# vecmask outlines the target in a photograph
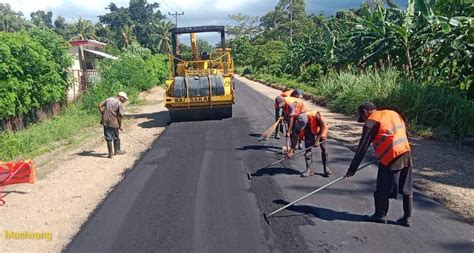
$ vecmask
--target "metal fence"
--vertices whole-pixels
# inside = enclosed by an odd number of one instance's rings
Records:
[[[85,71],[81,70],[70,70],[72,79],[71,82],[71,86],[68,91],[67,96],[67,100],[69,101],[73,101],[77,99],[80,95],[80,94],[89,89],[94,82],[99,80],[100,78],[99,74],[97,70],[87,70]]]

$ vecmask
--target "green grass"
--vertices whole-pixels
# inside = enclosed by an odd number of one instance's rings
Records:
[[[338,74],[332,73],[310,83],[298,83],[295,77],[288,76],[278,77],[260,73],[250,74],[249,76],[256,79],[279,84],[294,88],[300,88],[317,96],[323,103],[328,105],[331,110],[348,115],[353,115],[358,105],[364,101],[373,101],[378,107],[393,109],[401,113],[408,120],[411,130],[420,136],[447,137],[457,139],[461,139],[474,136],[474,105],[473,101],[463,97],[454,91],[431,84],[426,84],[407,79],[394,69],[378,70],[371,70],[364,72],[349,70]]]
[[[0,160],[7,161],[14,160],[27,159],[44,153],[54,149],[61,145],[70,144],[75,138],[78,135],[89,127],[98,124],[99,120],[98,115],[86,111],[74,105],[67,108],[57,116],[50,120],[41,123],[35,124],[26,129],[16,132],[4,132],[0,133]]]

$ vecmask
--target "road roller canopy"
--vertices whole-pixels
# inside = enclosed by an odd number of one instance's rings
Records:
[[[177,50],[177,36],[181,34],[201,33],[216,32],[220,33],[221,37],[221,43],[220,44],[222,49],[225,50],[225,27],[223,26],[195,26],[193,27],[176,27],[169,30],[169,31],[172,35],[172,40],[173,54],[176,54]]]

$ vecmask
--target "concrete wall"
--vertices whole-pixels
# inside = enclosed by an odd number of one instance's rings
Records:
[[[27,113],[23,115],[13,117],[6,119],[0,119],[0,131],[15,131],[20,130],[26,128],[31,124],[44,121],[53,117],[59,114],[63,105],[59,102],[54,102],[56,103],[51,103],[43,107],[38,109],[34,109]]]

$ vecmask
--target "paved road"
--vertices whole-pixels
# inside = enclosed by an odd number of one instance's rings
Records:
[[[261,216],[262,212],[269,212],[343,174],[353,153],[335,141],[330,140],[330,158],[331,168],[336,175],[329,179],[318,176],[302,179],[298,173],[305,168],[302,159],[284,163],[273,168],[259,169],[280,157],[278,153],[282,144],[273,140],[263,143],[258,143],[255,134],[264,131],[272,122],[272,101],[242,82],[236,81],[238,95],[233,118],[220,121],[184,122],[171,124],[154,144],[153,150],[145,154],[135,167],[110,194],[66,249],[67,252],[265,252],[273,251],[292,252],[474,252],[474,228],[453,214],[419,193],[415,195],[414,227],[406,228],[393,224],[385,225],[363,222],[363,215],[373,211],[372,194],[375,184],[375,166],[370,167],[350,179],[342,182],[308,199],[270,219],[271,225],[267,225]],[[401,212],[401,201],[392,201],[389,216],[394,221]],[[254,174],[252,181],[248,181],[245,174],[250,169]],[[315,152],[318,161],[320,152]]]

